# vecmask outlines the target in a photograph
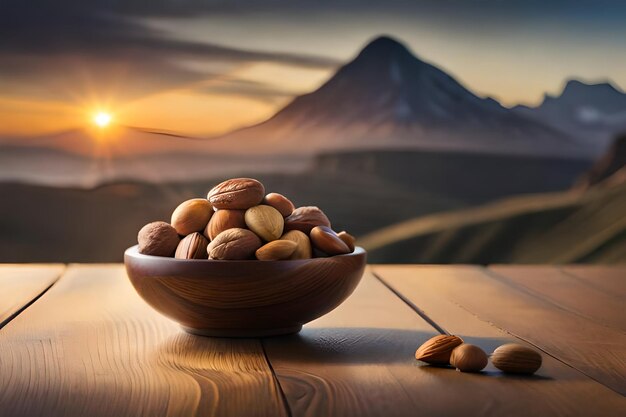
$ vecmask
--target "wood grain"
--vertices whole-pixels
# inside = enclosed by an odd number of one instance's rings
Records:
[[[327,315],[306,325],[299,334],[280,338],[264,339],[263,343],[269,360],[282,387],[293,416],[402,416],[415,415],[417,409],[427,414],[442,415],[451,409],[462,410],[454,404],[430,403],[427,397],[440,385],[435,382],[429,390],[428,377],[416,367],[414,353],[417,346],[438,333],[367,272],[351,297],[335,310]]]
[[[523,291],[527,291],[536,297],[554,305],[558,309],[563,309],[580,316],[626,333],[626,310],[623,299],[607,293],[552,266],[497,265],[489,268],[513,286]],[[625,283],[621,285],[626,289],[626,276],[624,276]]]
[[[26,306],[39,296],[55,282],[62,273],[65,267],[62,265],[55,264],[41,265],[5,264],[0,267],[0,329]]]
[[[614,415],[619,414],[618,410],[626,410],[626,399],[608,388],[543,352],[543,365],[534,377],[506,376],[489,364],[483,373],[485,377],[477,376],[476,384],[482,384],[478,393],[468,392],[468,396],[472,396],[478,401],[484,401],[485,406],[493,407],[492,412],[497,413],[499,409],[501,415],[536,415],[569,416]],[[373,267],[375,273],[396,291],[420,308],[423,313],[443,327],[449,333],[461,336],[466,342],[478,345],[489,354],[503,343],[517,343],[536,348],[500,329],[457,302],[457,299],[450,297],[447,288],[456,280],[463,280],[468,276],[476,275],[476,268],[465,266],[396,266],[382,265]],[[490,303],[482,297],[482,303]]]
[[[435,291],[474,314],[483,320],[492,323],[510,334],[525,340],[551,355],[616,391],[622,394],[626,393],[626,335],[620,332],[560,308],[535,296],[527,291],[514,287],[493,272],[488,272],[478,267],[469,267],[458,273],[452,268],[442,266],[436,279],[431,279],[431,291]]]
[[[504,377],[492,368],[482,375],[465,374],[449,369],[426,366],[414,360],[414,352],[419,345],[437,333],[413,310],[367,272],[360,285],[351,297],[333,312],[305,326],[300,334],[284,338],[263,340],[266,352],[280,382],[294,416],[338,415],[345,416],[413,416],[418,415],[441,416],[504,416],[552,415],[557,416],[587,416],[599,411],[609,414],[626,406],[623,397],[554,359],[547,357],[545,367],[536,378]],[[508,335],[471,315],[449,300],[443,299],[435,321],[489,350],[512,339]],[[431,305],[437,305],[441,299],[424,292]],[[462,332],[465,321],[469,326]],[[414,267],[404,267],[411,272]]]
[[[503,327],[536,345],[573,367],[620,393],[626,396],[626,334],[622,331],[600,324],[595,320],[562,308],[548,300],[524,289],[513,285],[501,269],[499,272],[489,269],[484,272],[484,279],[474,291],[479,291],[484,283],[492,292],[486,296],[492,299],[488,304],[494,323],[501,323]],[[618,309],[614,313],[617,318],[622,314],[623,304],[613,306]],[[600,311],[598,306],[595,311]]]
[[[572,265],[559,268],[564,272],[581,281],[597,289],[604,291],[608,295],[622,299],[626,298],[626,265],[617,266],[583,265]]]
[[[349,296],[358,284],[366,266],[366,252],[358,247],[353,253],[330,257],[295,260],[262,261],[246,260],[184,260],[139,254],[136,246],[125,251],[125,265],[132,284],[143,299],[160,312],[180,323],[189,332],[203,335],[225,337],[254,337],[294,333],[300,330],[302,325],[332,310]]]
[[[64,275],[43,297],[3,328],[0,334],[0,414],[10,416],[180,416],[184,415],[283,416],[287,414],[279,391],[258,340],[208,339],[185,334],[175,323],[158,314],[140,299],[131,286],[121,265],[108,266],[72,266]]]

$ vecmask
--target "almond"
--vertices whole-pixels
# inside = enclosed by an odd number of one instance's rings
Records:
[[[463,340],[459,337],[452,335],[437,335],[424,343],[418,348],[415,354],[416,359],[417,359],[430,364],[443,365],[448,365],[450,361],[450,357],[453,349],[462,344]]]
[[[245,222],[249,229],[266,241],[272,241],[278,239],[283,234],[284,222],[282,215],[273,207],[265,205],[259,205],[250,208],[246,211],[244,216]]]
[[[295,242],[297,245],[296,249],[289,259],[309,259],[313,256],[311,243],[309,237],[304,233],[298,230],[292,230],[287,232],[281,236],[280,240],[286,240]]]
[[[265,261],[281,260],[290,258],[297,248],[297,243],[292,241],[286,240],[274,240],[264,245],[255,252],[255,255],[258,260]]]
[[[207,259],[207,249],[208,241],[200,232],[194,232],[181,240],[175,252],[175,258],[180,259]]]
[[[491,356],[492,363],[497,368],[507,373],[522,374],[532,374],[540,368],[542,363],[542,357],[539,353],[532,349],[522,345],[511,343],[500,346],[496,349]]]
[[[332,256],[335,255],[345,254],[351,252],[349,248],[332,229],[326,226],[315,226],[310,233],[310,238],[314,247]]]

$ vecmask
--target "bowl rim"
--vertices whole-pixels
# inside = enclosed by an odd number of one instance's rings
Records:
[[[127,257],[141,260],[178,263],[181,264],[188,264],[192,263],[199,264],[228,264],[232,265],[241,263],[244,264],[261,263],[265,265],[268,265],[272,263],[289,264],[293,265],[295,264],[311,262],[317,259],[327,259],[346,258],[365,255],[368,252],[362,247],[356,246],[354,251],[350,253],[326,257],[291,260],[280,260],[264,261],[255,259],[243,260],[226,260],[204,259],[180,259],[172,257],[158,256],[138,253],[138,243],[126,249],[124,253],[125,264]]]

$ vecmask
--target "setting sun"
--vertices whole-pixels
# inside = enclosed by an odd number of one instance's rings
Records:
[[[112,118],[110,114],[103,112],[99,112],[93,116],[93,121],[97,126],[103,128],[107,126],[111,123]]]

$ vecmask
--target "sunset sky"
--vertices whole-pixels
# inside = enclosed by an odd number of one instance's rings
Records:
[[[626,2],[600,0],[590,1],[482,0],[292,1],[110,0],[1,0],[0,5],[0,135],[42,134],[88,124],[97,111],[111,112],[115,123],[176,131],[194,135],[212,135],[265,119],[296,95],[313,90],[374,37],[385,33],[403,41],[421,58],[442,67],[479,95],[490,95],[506,105],[539,103],[544,93],[559,93],[566,78],[576,77],[589,81],[609,80],[624,90],[626,83]]]

